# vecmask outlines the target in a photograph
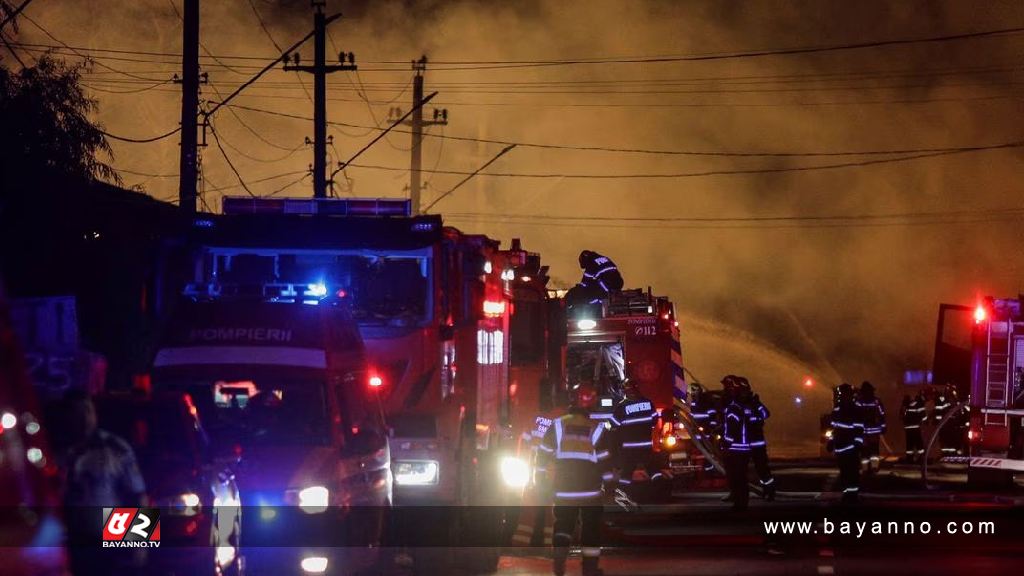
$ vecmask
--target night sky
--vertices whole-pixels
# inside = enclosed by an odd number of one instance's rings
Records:
[[[440,91],[432,104],[449,110],[449,126],[431,128],[423,148],[427,203],[513,142],[521,144],[436,207],[454,226],[504,239],[522,237],[525,248],[540,252],[561,285],[574,282],[579,249],[594,249],[617,260],[629,285],[653,285],[698,325],[713,323],[770,346],[828,380],[870,378],[892,389],[901,370],[929,365],[938,302],[973,302],[977,295],[1013,296],[1023,289],[1021,151],[1018,147],[965,151],[1021,142],[1024,2],[662,2],[658,1],[502,2],[330,2],[326,11],[346,14],[331,26],[328,53],[355,52],[360,71],[332,74],[328,84],[331,162],[347,158],[373,138],[393,107],[410,108],[411,59],[427,54],[426,92]],[[29,5],[14,39],[27,63],[49,47],[70,60],[95,58],[83,81],[99,104],[98,120],[110,133],[139,140],[169,132],[178,124],[181,32],[179,0],[39,0]],[[254,195],[309,196],[312,128],[312,77],[276,69],[212,117],[224,151],[211,143],[202,153],[202,187],[208,208],[219,212],[220,196],[246,194],[224,157],[229,157]],[[201,4],[202,71],[210,74],[201,96],[209,107],[313,28],[308,0],[207,0]],[[339,195],[397,197],[407,193],[410,135],[395,131],[359,159],[336,188]],[[178,141],[175,136],[147,144],[111,142],[125,184],[170,201],[177,195]],[[728,365],[730,358],[688,358],[697,369]],[[310,42],[300,50],[304,62],[313,60]],[[744,365],[756,385],[759,365]],[[4,66],[18,66],[2,49]]]

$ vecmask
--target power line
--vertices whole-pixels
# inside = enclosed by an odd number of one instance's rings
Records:
[[[133,138],[116,135],[103,130],[100,132],[106,137],[118,141],[129,143],[150,143],[164,139],[179,133],[182,128],[178,127],[172,130],[157,136],[146,138]]]
[[[729,175],[763,174],[772,173],[802,172],[865,166],[903,162],[914,160],[980,151],[1019,148],[1024,146],[1024,141],[997,145],[974,147],[948,151],[909,155],[896,158],[889,158],[809,166],[728,170],[712,170],[696,172],[666,173],[601,174],[567,173],[479,173],[478,176],[513,178],[557,179],[592,179],[603,180],[626,179],[672,179]],[[352,167],[389,171],[403,171],[407,169],[388,166],[351,164]],[[473,172],[450,170],[433,170],[434,174],[477,175]]]
[[[446,140],[494,144],[503,146],[513,144],[520,147],[546,149],[554,149],[618,153],[631,153],[651,155],[727,157],[824,157],[890,155],[942,152],[961,152],[974,151],[983,147],[974,146],[897,148],[893,149],[869,149],[838,151],[725,151],[703,150],[678,150],[592,146],[516,141],[505,139],[493,139],[441,134],[425,133],[425,136]],[[310,117],[239,104],[231,104],[227,107],[292,119],[310,121]],[[382,129],[377,127],[331,121],[329,124],[362,129]],[[409,133],[409,130],[394,128],[394,132]]]
[[[449,68],[438,68],[438,70],[453,71],[489,69],[546,67],[553,66],[604,64],[644,64],[754,58],[856,50],[861,49],[927,43],[941,43],[969,39],[1016,34],[1024,31],[1024,26],[965,33],[918,38],[905,38],[831,45],[758,50],[738,52],[677,55],[646,57],[622,57],[581,59],[505,61],[500,60],[480,61],[438,61],[434,63],[440,66],[449,65]]]
[[[1024,26],[955,34],[916,38],[903,38],[840,44],[743,51],[644,56],[627,56],[542,60],[439,60],[433,62],[439,71],[458,71],[467,70],[599,64],[637,64],[734,59],[844,51],[879,47],[946,42],[1017,34],[1024,31]],[[117,54],[169,57],[180,57],[176,53],[103,48],[86,48],[72,47],[62,43],[67,48]],[[226,60],[265,61],[267,57],[256,56],[222,55],[218,57]],[[406,61],[368,61],[367,64],[395,65],[407,65]],[[401,69],[381,69],[381,71],[396,72]]]
[[[64,46],[73,52],[77,56],[89,61],[94,62],[99,66],[116,73],[133,78],[149,81],[153,80],[135,74],[114,68],[91,58],[75,50],[52,34],[46,29],[25,13],[20,15],[22,17],[54,41]]]
[[[239,172],[230,159],[230,158],[222,145],[212,122],[211,120],[208,124],[209,125],[211,134],[220,152],[230,168],[237,178],[243,189],[252,197],[256,197],[256,195],[251,191]]]
[[[468,174],[465,178],[446,192],[442,194],[423,209],[422,213],[426,213],[434,206],[442,200],[455,192],[459,188],[472,178],[477,175],[507,153],[514,149],[514,144],[505,147],[497,154],[473,172]]]
[[[499,217],[503,219],[549,220],[554,221],[579,222],[625,222],[648,223],[768,223],[793,222],[867,221],[901,219],[916,219],[989,216],[1007,214],[1024,215],[1024,207],[1007,207],[970,210],[925,211],[908,212],[816,215],[751,216],[737,217],[669,217],[621,216],[529,214],[459,213],[446,213],[445,217],[465,217],[469,218],[484,217]]]

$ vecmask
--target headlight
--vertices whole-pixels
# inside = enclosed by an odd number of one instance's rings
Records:
[[[329,490],[322,486],[313,486],[301,490],[298,494],[300,508],[307,513],[319,513],[324,512],[329,504]]]
[[[664,443],[665,447],[670,448],[674,447],[678,441],[675,435],[669,435],[664,438]]]
[[[826,439],[832,439],[833,435],[833,431],[830,429],[828,430],[826,430],[824,435]]]
[[[397,484],[402,485],[426,485],[437,484],[439,473],[439,465],[437,461],[421,460],[423,461],[396,461],[394,464],[394,479]]]
[[[504,457],[501,462],[500,469],[502,478],[507,487],[513,488],[524,488],[529,481],[530,473],[528,464],[519,458],[511,457]]]
[[[594,329],[597,324],[595,320],[591,319],[582,319],[577,322],[577,326],[579,330],[585,331]]]
[[[313,573],[317,574],[326,572],[328,564],[328,559],[325,557],[314,556],[312,557],[306,557],[302,559],[300,565],[304,573]]]
[[[173,515],[193,516],[197,514],[201,505],[201,500],[198,494],[190,492],[179,495],[170,499],[163,507],[168,508],[168,512]]]

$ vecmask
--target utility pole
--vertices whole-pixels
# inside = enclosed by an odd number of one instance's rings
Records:
[[[411,127],[411,154],[410,195],[412,213],[416,215],[420,214],[421,196],[422,146],[423,127],[438,125],[447,125],[447,109],[433,110],[433,120],[423,120],[423,110],[424,78],[427,62],[427,58],[424,54],[420,59],[412,62],[412,68],[414,72],[413,87],[413,110],[411,119],[403,124]],[[392,115],[401,116],[401,109],[392,109]]]
[[[327,0],[312,0],[314,11],[314,62],[312,66],[300,65],[300,58],[298,54],[291,55],[295,64],[288,64],[289,55],[284,55],[285,70],[311,73],[314,77],[314,161],[312,167],[314,179],[314,198],[327,198],[327,144],[326,129],[327,125],[326,108],[326,74],[340,71],[355,71],[355,54],[342,52],[338,54],[339,65],[326,65],[326,28],[328,21],[323,11]],[[344,64],[347,56],[348,64]]]
[[[196,210],[197,188],[197,127],[200,73],[199,72],[199,0],[184,0],[183,5],[182,91],[179,181],[179,206],[182,211],[193,214]]]

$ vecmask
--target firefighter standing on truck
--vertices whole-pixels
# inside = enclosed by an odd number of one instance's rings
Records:
[[[582,280],[567,293],[566,298],[570,308],[578,304],[596,304],[611,293],[621,291],[624,285],[623,279],[615,263],[607,257],[592,251],[584,250],[579,254],[579,264],[583,272]]]
[[[863,450],[861,456],[861,464],[868,473],[876,471],[880,468],[880,444],[881,438],[885,433],[887,427],[884,406],[881,401],[875,394],[875,387],[869,382],[864,380],[857,393],[856,404],[861,411],[865,427],[864,432],[865,437]]]
[[[616,407],[610,420],[614,434],[620,487],[632,486],[633,475],[638,466],[642,468],[650,479],[655,472],[650,465],[652,457],[652,430],[658,414],[651,401],[641,394],[631,379],[626,381],[626,395]]]
[[[552,544],[554,551],[553,571],[556,576],[564,575],[566,562],[578,519],[581,523],[580,536],[583,559],[583,576],[599,576],[600,541],[603,485],[612,478],[609,468],[610,454],[607,448],[609,427],[606,422],[590,419],[589,414],[595,406],[598,398],[596,390],[591,385],[582,385],[576,389],[575,399],[568,413],[553,420],[543,438],[538,450],[539,472],[549,476],[553,491],[555,524]]]
[[[847,382],[838,387],[837,402],[832,414],[831,423],[833,434],[828,443],[828,449],[835,453],[839,470],[839,483],[842,490],[842,502],[847,503],[855,503],[858,499],[860,484],[860,454],[864,441],[864,424],[861,411],[857,406],[853,389]]]
[[[905,434],[905,454],[907,463],[913,463],[924,456],[924,451],[921,428],[926,416],[926,408],[924,396],[919,392],[913,399],[908,395],[904,396],[900,414]]]

